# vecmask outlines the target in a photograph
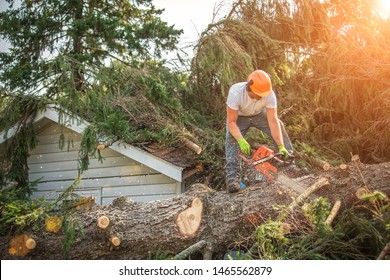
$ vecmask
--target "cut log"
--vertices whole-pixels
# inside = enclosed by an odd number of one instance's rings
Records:
[[[274,203],[284,204],[291,199],[287,196],[276,195],[274,188],[265,188],[261,186],[253,186],[233,195],[225,191],[217,192],[202,184],[194,184],[190,190],[181,195],[166,200],[162,200],[145,203],[139,203],[122,198],[115,199],[110,206],[100,206],[96,205],[89,211],[77,211],[78,218],[83,225],[84,235],[77,238],[66,256],[69,259],[145,259],[162,252],[166,252],[175,255],[201,240],[207,240],[208,246],[204,253],[205,257],[209,258],[218,254],[222,255],[239,240],[243,238],[250,238],[255,228],[253,224],[247,223],[245,216],[249,211],[258,215],[259,223],[271,216],[275,216]],[[28,254],[30,259],[64,259],[64,254],[61,249],[63,238],[61,231],[58,235],[36,234],[37,242],[40,246]],[[108,241],[110,236],[118,233],[122,234],[120,246],[112,250],[113,245]],[[99,222],[105,226],[104,230],[97,226],[96,217],[100,217]],[[13,256],[7,255],[7,259]]]
[[[104,215],[104,216],[99,217],[98,221],[97,222],[97,226],[102,229],[106,229],[109,225],[110,221],[108,217]]]
[[[178,216],[176,220],[176,223],[178,227],[180,232],[183,236],[188,237],[194,236],[198,229],[199,229],[202,219],[202,214],[203,206],[202,202],[199,198],[195,198],[192,202],[191,207],[181,212]]]
[[[112,235],[110,239],[111,244],[115,247],[119,247],[121,243],[121,241],[119,237],[115,235]]]
[[[24,257],[28,255],[30,251],[34,249],[36,247],[36,243],[34,239],[25,234],[19,234],[21,235],[17,235],[10,240],[10,248],[9,246],[8,252],[11,256],[15,256]]]
[[[351,158],[352,163],[353,162],[358,161],[360,161],[360,159],[359,155],[352,155]]]
[[[115,199],[111,205],[101,206],[95,205],[89,210],[82,210],[72,209],[72,217],[77,218],[78,225],[83,229],[77,232],[69,251],[65,254],[62,249],[66,234],[63,227],[56,234],[42,231],[31,233],[27,231],[25,235],[34,236],[37,245],[34,250],[17,251],[20,238],[12,243],[16,246],[10,248],[10,243],[14,236],[10,235],[0,236],[0,258],[4,260],[25,258],[32,259],[127,259],[148,259],[163,252],[173,257],[202,240],[207,241],[207,246],[200,250],[204,258],[210,258],[221,259],[226,252],[239,247],[250,247],[253,234],[257,226],[271,219],[277,219],[280,214],[280,207],[274,207],[280,205],[289,205],[292,212],[312,191],[316,190],[316,195],[326,196],[332,204],[342,196],[342,204],[347,208],[359,201],[354,192],[363,184],[358,180],[360,175],[355,169],[351,168],[345,173],[352,178],[345,181],[342,186],[335,184],[341,180],[337,177],[340,173],[338,168],[322,174],[328,176],[318,180],[299,197],[292,204],[289,192],[285,191],[288,187],[283,186],[281,182],[271,181],[250,186],[234,194],[230,194],[225,191],[216,191],[202,184],[195,184],[186,192],[173,198],[145,203],[138,203],[123,197]],[[366,179],[367,184],[390,196],[390,173],[385,172],[390,168],[390,163],[378,165],[368,165],[362,170],[362,174]],[[104,230],[97,226],[98,220],[103,216],[107,217]],[[120,245],[116,247],[110,239],[115,234],[120,240]],[[288,225],[284,228],[288,233]]]
[[[30,237],[29,236],[25,242],[26,249],[27,247],[30,250],[34,249],[36,247],[36,243],[34,239]]]
[[[362,188],[358,188],[355,193],[355,195],[358,199],[362,199],[361,198],[369,193],[368,189],[364,187],[360,187]]]
[[[96,149],[99,150],[103,150],[107,147],[103,144],[98,144],[100,145],[97,145]]]
[[[199,155],[202,151],[202,148],[193,142],[187,139],[188,138],[183,138],[182,140],[185,146],[196,153],[197,154]]]
[[[327,162],[320,159],[314,157],[310,157],[310,162],[315,166],[325,171],[329,171],[331,167],[331,165]]]
[[[186,180],[187,179],[198,172],[204,169],[203,165],[201,164],[197,164],[194,168],[185,172],[183,176],[183,180]]]
[[[343,163],[344,164],[340,164],[339,167],[340,170],[344,171],[348,169],[348,165]]]

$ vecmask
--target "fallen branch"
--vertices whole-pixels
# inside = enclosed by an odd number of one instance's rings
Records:
[[[314,157],[310,157],[310,162],[314,164],[316,166],[320,168],[325,171],[326,171],[330,170],[331,166],[328,162],[322,160]]]
[[[328,180],[325,178],[321,178],[308,188],[299,196],[287,207],[285,211],[282,212],[280,217],[284,217],[284,216],[289,214],[299,205],[306,199],[314,192],[324,186],[329,184]]]
[[[389,253],[390,249],[390,242],[388,242],[381,252],[377,259],[378,260],[384,260],[385,256]]]
[[[189,149],[193,151],[197,154],[199,155],[202,151],[202,148],[193,142],[185,138],[182,139],[182,140],[185,146]]]
[[[184,250],[176,255],[171,259],[176,260],[183,260],[185,259],[196,252],[201,250],[206,247],[207,243],[206,241],[202,240],[198,242]]]
[[[341,205],[341,201],[339,200],[337,200],[334,205],[332,209],[325,222],[326,225],[331,225],[331,224],[336,216],[339,210]]]

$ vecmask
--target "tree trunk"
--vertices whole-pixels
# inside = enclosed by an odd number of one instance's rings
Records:
[[[210,257],[210,252],[219,258],[230,249],[239,246],[251,245],[250,239],[256,227],[270,217],[275,218],[281,213],[272,206],[279,205],[289,205],[293,201],[291,197],[300,195],[276,180],[262,183],[248,187],[235,194],[230,194],[225,191],[215,191],[202,184],[195,184],[186,192],[174,198],[146,203],[137,203],[122,197],[115,200],[110,206],[93,206],[90,210],[78,211],[73,214],[81,224],[84,234],[78,234],[66,255],[60,248],[64,243],[65,234],[63,230],[56,234],[45,231],[35,232],[25,232],[26,236],[34,239],[36,246],[21,258],[18,254],[10,254],[11,235],[0,237],[0,249],[1,259],[13,259],[17,258],[30,259],[145,259],[152,258],[159,254],[167,253],[175,255],[181,252],[197,243],[203,246],[193,246],[204,250],[205,256]],[[390,195],[390,163],[370,166],[366,166],[361,170],[350,165],[347,171],[337,169],[319,174],[312,174],[310,183],[296,179],[307,188],[319,181],[330,183],[315,192],[317,196],[326,196],[332,203],[341,198],[342,208],[350,206],[358,200],[354,193],[365,182],[367,189],[378,190]]]

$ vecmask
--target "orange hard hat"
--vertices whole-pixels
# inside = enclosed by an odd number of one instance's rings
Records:
[[[266,97],[272,93],[272,87],[271,80],[268,74],[265,72],[261,70],[256,70],[249,75],[247,79],[247,83],[249,87],[249,90],[258,95],[262,97]]]

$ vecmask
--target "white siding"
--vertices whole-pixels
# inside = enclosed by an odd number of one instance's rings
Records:
[[[96,158],[90,158],[90,162],[89,169],[82,174],[80,183],[75,190],[76,193],[87,196],[94,196],[97,204],[109,204],[117,197],[122,196],[126,196],[136,201],[142,202],[161,199],[169,198],[178,194],[181,192],[181,183],[157,171],[135,161],[117,152],[108,148],[100,152],[104,159],[102,163]],[[30,158],[28,159],[29,171],[29,179],[32,181],[40,179],[32,198],[43,197],[48,200],[54,200],[74,182],[78,175],[78,153],[82,137],[81,135],[59,125],[54,123],[38,132],[39,145],[30,152]],[[61,132],[65,137],[65,144],[62,151],[59,146]]]

